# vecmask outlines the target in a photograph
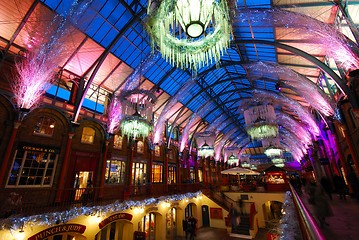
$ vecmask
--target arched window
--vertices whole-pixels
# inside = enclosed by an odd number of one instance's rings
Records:
[[[155,155],[156,157],[160,157],[161,155],[161,150],[160,146],[156,145],[155,148]]]
[[[143,154],[144,152],[144,142],[140,141],[138,141],[137,144],[137,153]]]
[[[123,139],[121,135],[117,134],[118,135],[114,135],[114,148],[118,149],[122,149],[122,147]]]
[[[138,230],[145,232],[146,232],[146,239],[151,240],[155,240],[156,238],[156,217],[155,213],[152,213],[152,212],[145,215],[141,222],[140,229]]]
[[[37,135],[41,135],[52,136],[54,131],[55,125],[55,120],[51,118],[47,117],[40,117],[37,122],[34,129],[33,133]]]
[[[95,130],[93,128],[89,127],[84,127],[83,130],[81,139],[81,143],[93,144],[94,142],[95,134]]]

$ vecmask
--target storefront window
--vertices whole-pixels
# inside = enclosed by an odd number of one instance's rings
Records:
[[[51,118],[47,117],[40,117],[34,129],[34,134],[44,135],[51,136],[53,135],[55,124],[55,120]]]
[[[111,184],[122,184],[124,183],[125,175],[125,163],[124,161],[116,160],[107,160],[106,171],[105,177],[106,181],[106,183]]]
[[[93,144],[95,135],[95,130],[92,128],[88,127],[84,127],[83,130],[81,138],[81,143]]]
[[[118,135],[114,135],[114,148],[118,149],[122,149],[122,146],[123,140],[122,136],[117,134]]]
[[[174,166],[169,166],[168,169],[168,182],[169,184],[173,184],[176,183],[176,167]]]
[[[170,208],[167,213],[166,216],[166,237],[169,239],[175,239],[177,234],[176,227],[176,208]]]
[[[152,167],[152,182],[155,183],[162,183],[163,166],[158,164],[153,164]]]
[[[132,182],[134,186],[137,185],[142,185],[146,183],[146,172],[147,164],[138,162],[134,162],[133,164],[132,173]]]
[[[22,146],[15,152],[15,156],[9,176],[7,185],[16,186],[51,186],[53,181],[56,163],[58,158],[58,151],[50,148],[42,147]]]

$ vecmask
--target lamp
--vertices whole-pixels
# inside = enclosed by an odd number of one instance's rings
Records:
[[[280,145],[280,141],[278,137],[274,137],[276,138],[271,138],[263,139],[262,142],[263,147],[265,148],[264,153],[266,155],[271,158],[276,157],[277,157],[281,156],[283,152],[283,148]]]
[[[246,162],[248,161],[243,161],[242,163],[241,161],[241,166],[244,168],[250,168],[250,163]]]
[[[122,113],[123,117],[121,121],[120,125],[122,136],[127,135],[128,138],[133,138],[135,139],[139,137],[146,138],[152,129],[152,110],[154,105],[156,101],[156,97],[149,91],[140,89],[133,89],[135,90],[126,91],[122,92],[120,96],[120,100],[122,107]]]
[[[213,59],[217,62],[229,46],[231,31],[231,27],[228,6],[226,0],[163,0],[158,7],[153,7],[158,1],[152,0],[149,5],[148,12],[149,18],[146,25],[149,34],[152,40],[152,47],[158,46],[161,53],[166,60],[176,67],[196,69],[212,63]]]
[[[284,160],[286,159],[280,158],[274,158],[270,160],[272,161],[272,162],[275,166],[280,167],[284,167]]]
[[[214,148],[209,146],[206,142],[199,148],[198,152],[199,156],[204,157],[209,157],[214,155]]]
[[[258,105],[260,106],[255,106],[248,109],[244,111],[244,115],[246,126],[247,133],[251,136],[252,139],[260,140],[265,138],[276,137],[278,133],[278,125],[276,121],[276,117],[274,109],[272,105]]]
[[[237,165],[238,164],[238,160],[239,160],[237,156],[236,156],[232,153],[228,158],[227,162],[228,162],[229,165],[236,164]]]
[[[201,132],[196,134],[196,140],[199,146],[201,146],[198,150],[198,155],[202,157],[210,157],[214,156],[214,149],[215,133],[207,131],[203,132]]]

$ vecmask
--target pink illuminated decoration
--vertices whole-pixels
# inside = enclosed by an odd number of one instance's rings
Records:
[[[190,119],[183,130],[182,133],[180,144],[180,152],[184,152],[183,151],[185,148],[189,137],[189,133],[192,126],[196,121],[200,120],[200,117],[195,114],[197,113],[194,113],[191,117]]]
[[[112,134],[114,134],[119,128],[120,121],[122,118],[122,107],[118,98],[116,97],[114,97],[110,103],[108,107],[108,116],[107,123],[108,129],[107,131]]]
[[[253,92],[253,97],[249,99],[242,100],[239,105],[239,112],[243,112],[251,105],[262,104],[264,103],[271,104],[274,106],[283,106],[291,112],[295,113],[299,117],[300,117],[302,122],[306,124],[306,128],[315,136],[319,135],[320,131],[318,126],[314,120],[312,115],[301,105],[297,102],[287,97],[282,94],[279,94],[272,92],[255,89]]]
[[[248,71],[252,78],[256,78],[267,77],[269,73],[274,79],[280,79],[280,82],[286,83],[288,85],[293,87],[295,91],[305,99],[312,107],[326,116],[330,116],[334,115],[334,103],[330,103],[330,101],[325,93],[315,84],[307,78],[305,76],[301,75],[287,67],[282,66],[278,64],[259,62],[253,62],[255,63],[244,64],[243,67]]]
[[[315,48],[321,47],[324,52],[330,57],[334,59],[341,67],[347,71],[352,68],[356,70],[359,66],[359,60],[357,55],[352,50],[353,47],[357,47],[350,43],[344,35],[332,26],[303,14],[284,10],[276,8],[266,9],[256,9],[242,8],[237,10],[236,15],[237,21],[250,21],[252,24],[258,22],[262,24],[266,22],[270,25],[277,27],[287,28],[285,34],[289,34],[291,30],[294,33],[301,36],[302,40],[300,46],[309,45]],[[279,39],[282,36],[278,36]]]
[[[221,160],[222,150],[226,142],[228,141],[232,134],[233,134],[238,130],[235,128],[233,128],[225,134],[219,142],[219,143],[216,144],[215,149],[215,160],[219,161]]]
[[[71,20],[75,20],[88,6],[90,2],[86,1],[82,2],[80,6],[76,0],[69,10],[63,15],[56,15],[47,25],[45,32],[38,33],[36,28],[32,29],[27,42],[29,52],[26,52],[26,56],[19,61],[15,62],[17,73],[14,79],[10,81],[12,90],[15,97],[18,108],[30,110],[38,105],[41,98],[45,91],[57,80],[55,74],[59,64],[63,59],[66,54],[65,38],[70,34],[71,24]]]
[[[181,150],[182,152],[187,143],[190,134],[189,133],[189,132],[192,126],[192,123],[196,122],[198,118],[199,119],[208,111],[208,107],[212,104],[210,100],[203,105],[204,106],[199,108],[197,112],[192,115],[190,120],[189,121],[190,124],[186,124],[191,126],[186,126],[182,133],[181,144]],[[189,147],[191,148],[191,146]],[[189,150],[191,151],[191,149]],[[183,149],[182,148],[183,146]]]
[[[154,144],[160,144],[162,139],[161,135],[163,131],[165,126],[165,122],[170,115],[172,115],[170,111],[177,102],[182,102],[186,95],[186,92],[193,86],[195,82],[195,78],[191,78],[193,79],[186,81],[186,82],[181,88],[171,99],[166,105],[158,118],[154,128]]]

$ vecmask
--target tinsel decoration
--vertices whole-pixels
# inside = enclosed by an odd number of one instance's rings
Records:
[[[45,226],[51,226],[56,225],[61,223],[65,223],[71,220],[81,216],[93,216],[100,212],[103,218],[111,215],[116,212],[119,212],[127,210],[131,208],[139,207],[143,208],[150,205],[156,205],[163,201],[167,202],[176,201],[180,201],[186,199],[191,199],[201,195],[203,193],[199,190],[198,192],[182,194],[178,194],[167,196],[163,196],[156,198],[151,198],[140,201],[134,201],[130,200],[121,202],[117,201],[108,205],[90,206],[74,207],[68,210],[60,212],[55,212],[29,216],[21,217],[23,216],[13,216],[9,218],[3,219],[0,220],[0,230],[6,229],[10,231],[18,231],[24,227]]]
[[[291,192],[287,191],[286,193],[285,200],[283,205],[282,214],[282,218],[280,222],[279,228],[280,240],[287,240],[289,239],[294,240],[298,239],[299,240],[303,239],[302,236],[298,220],[298,216],[294,205],[293,198]]]

